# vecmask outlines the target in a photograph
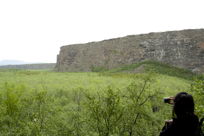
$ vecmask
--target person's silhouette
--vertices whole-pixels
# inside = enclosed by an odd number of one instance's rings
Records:
[[[166,121],[164,126],[160,134],[160,136],[200,136],[199,132],[198,131],[199,124],[199,120],[197,116],[194,113],[194,101],[192,95],[189,94],[185,92],[179,92],[173,99],[173,113],[172,111],[173,116],[172,120]]]

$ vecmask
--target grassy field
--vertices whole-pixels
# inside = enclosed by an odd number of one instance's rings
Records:
[[[133,74],[135,73],[113,72],[107,72],[67,73],[63,73],[50,71],[30,70],[0,69],[0,103],[1,107],[0,120],[0,133],[6,136],[46,136],[50,135],[69,136],[119,136],[131,136],[142,135],[154,136],[158,135],[164,120],[171,117],[171,106],[163,104],[163,97],[175,95],[177,92],[184,91],[190,91],[190,86],[192,82],[188,75],[181,76],[176,72],[178,76],[164,72],[149,72]],[[163,70],[170,68],[163,68],[159,67]]]
[[[74,90],[78,88],[83,88],[92,92],[100,91],[102,89],[106,88],[110,86],[114,89],[121,89],[125,88],[134,80],[138,80],[140,79],[140,75],[145,75],[143,74],[131,74],[123,73],[107,74],[90,72],[88,73],[74,73],[62,72],[64,73],[49,71],[44,71],[24,70],[1,70],[0,73],[0,87],[4,86],[4,83],[19,84],[24,85],[28,88],[33,89],[37,89],[41,87],[45,87],[50,91],[63,90],[70,91]],[[159,87],[162,92],[168,94],[174,94],[179,91],[186,90],[188,90],[191,81],[180,78],[175,77],[161,74],[154,74],[153,77],[156,80],[152,86]]]

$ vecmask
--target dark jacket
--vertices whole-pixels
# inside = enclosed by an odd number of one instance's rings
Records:
[[[192,116],[187,118],[182,119],[176,118],[174,118],[172,123],[168,125],[165,125],[163,128],[161,134],[160,132],[160,136],[200,136],[198,131],[199,125],[199,120],[197,116],[195,115]]]

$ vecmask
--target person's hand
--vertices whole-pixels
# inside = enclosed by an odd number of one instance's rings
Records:
[[[173,105],[174,104],[174,100],[175,98],[171,96],[172,97],[165,97],[164,99],[164,103],[167,103]]]
[[[165,126],[167,127],[173,123],[173,122],[172,118],[171,120],[165,120]]]
[[[170,98],[169,104],[172,104],[173,106],[175,97],[169,97],[169,100]]]

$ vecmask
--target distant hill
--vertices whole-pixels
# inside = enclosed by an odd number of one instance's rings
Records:
[[[43,69],[54,69],[54,68],[56,64],[54,63],[40,63],[38,64],[29,64],[15,65],[6,65],[0,66],[0,69],[36,69],[34,70]]]
[[[28,64],[28,62],[26,62],[19,60],[1,60],[0,62],[0,66],[3,65],[17,65],[24,64]]]

